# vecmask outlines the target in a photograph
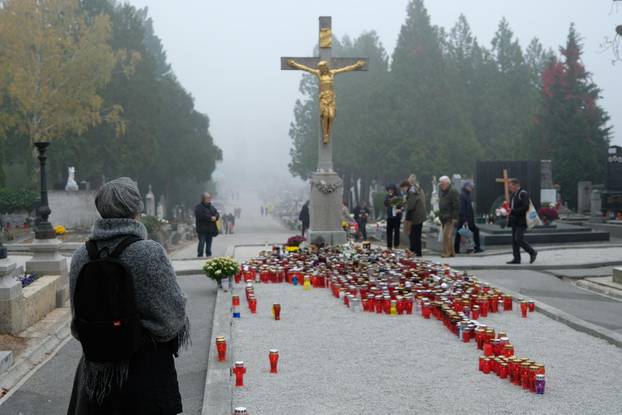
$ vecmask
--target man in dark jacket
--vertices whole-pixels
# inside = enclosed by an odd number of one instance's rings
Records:
[[[422,234],[423,224],[427,215],[427,211],[425,194],[422,188],[417,184],[416,179],[404,181],[400,186],[403,192],[406,196],[405,219],[408,224],[407,228],[407,232],[409,239],[409,250],[418,257],[422,257]]]
[[[473,234],[474,244],[474,252],[476,253],[483,252],[480,245],[480,237],[479,228],[476,226],[473,207],[471,197],[473,189],[473,184],[470,182],[466,182],[463,186],[460,196],[459,218],[457,228],[459,230],[466,224]],[[454,249],[457,254],[460,250],[460,242],[461,236],[457,233],[455,238]]]
[[[510,198],[510,212],[508,220],[508,224],[512,229],[513,260],[508,262],[508,264],[521,264],[521,259],[520,248],[523,248],[530,256],[530,264],[536,260],[537,252],[523,239],[527,228],[527,221],[526,216],[530,206],[530,198],[528,192],[521,185],[518,179],[512,179],[509,186],[512,194]]]
[[[219,213],[211,203],[211,195],[208,193],[203,193],[202,200],[195,208],[196,226],[196,230],[199,238],[198,247],[198,257],[203,257],[204,252],[207,257],[213,256],[211,251],[213,238],[219,234],[217,223],[220,217]]]
[[[439,196],[439,202],[440,220],[442,225],[443,239],[443,247],[442,256],[443,258],[455,256],[454,246],[455,236],[455,230],[459,216],[459,195],[457,191],[452,188],[451,181],[448,176],[444,176],[439,179],[439,185],[440,189]]]
[[[301,221],[302,233],[302,237],[305,238],[306,233],[310,226],[310,218],[309,205],[309,201],[306,201],[303,205],[301,210],[299,214],[299,220]]]
[[[387,194],[385,198],[384,204],[386,208],[386,230],[387,248],[389,249],[398,248],[400,244],[400,228],[404,203],[404,199],[394,184],[391,184],[386,187]]]
[[[355,221],[358,225],[359,229],[359,233],[364,241],[367,240],[367,233],[366,228],[370,212],[367,206],[366,202],[362,202],[361,204],[356,206],[353,212]]]

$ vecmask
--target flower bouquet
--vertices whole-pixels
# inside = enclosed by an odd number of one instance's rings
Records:
[[[540,218],[542,218],[543,221],[545,225],[547,225],[559,219],[559,217],[557,209],[556,210],[553,204],[552,206],[548,207],[542,207],[538,210],[538,214]]]
[[[289,238],[288,239],[286,244],[285,247],[288,252],[294,252],[298,251],[300,246],[305,240],[306,239],[299,235],[296,235]]]
[[[204,265],[203,270],[208,278],[210,278],[216,281],[219,288],[223,288],[222,281],[224,279],[230,279],[238,273],[240,269],[240,265],[233,258],[227,257],[219,257],[208,260]]]
[[[389,205],[392,209],[392,217],[396,217],[400,214],[404,207],[406,202],[405,197],[400,195],[396,195],[392,197],[387,201]],[[400,211],[399,213],[397,212]]]

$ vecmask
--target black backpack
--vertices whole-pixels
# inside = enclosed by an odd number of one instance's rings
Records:
[[[108,248],[98,249],[95,241],[87,241],[86,246],[90,260],[82,268],[78,277],[74,293],[74,328],[81,343],[86,360],[93,362],[117,362],[130,359],[143,344],[144,339],[142,325],[138,317],[132,273],[129,268],[118,258],[129,245],[142,239],[131,236],[123,239],[110,254]]]

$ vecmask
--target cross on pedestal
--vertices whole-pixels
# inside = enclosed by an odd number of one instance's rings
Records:
[[[333,58],[332,53],[332,17],[319,17],[319,57],[281,57],[281,70],[302,70],[312,74],[319,79],[319,102],[320,127],[318,167],[311,179],[310,206],[310,221],[309,238],[310,242],[316,242],[321,238],[325,244],[334,245],[346,242],[346,234],[341,226],[343,193],[343,181],[333,170],[331,133],[333,122],[336,116],[336,99],[334,89],[334,83],[336,75],[347,72],[354,71],[367,70],[368,60],[360,58]]]
[[[505,201],[509,203],[509,187],[510,181],[513,179],[509,178],[507,169],[503,169],[503,177],[501,178],[497,178],[496,181],[498,183],[503,183],[504,187]]]
[[[318,171],[332,171],[333,167],[332,158],[332,141],[330,137],[331,127],[336,115],[336,101],[333,87],[335,75],[352,71],[367,71],[368,60],[363,58],[337,58],[332,56],[332,17],[322,15],[319,19],[319,57],[281,57],[281,70],[302,70],[311,73],[319,78],[320,86],[320,114],[321,126],[320,130]]]

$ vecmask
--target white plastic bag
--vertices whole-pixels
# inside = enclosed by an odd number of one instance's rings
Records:
[[[526,217],[527,225],[529,229],[533,228],[537,226],[541,226],[543,224],[531,200],[530,201],[529,209],[527,212]]]

